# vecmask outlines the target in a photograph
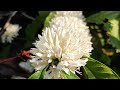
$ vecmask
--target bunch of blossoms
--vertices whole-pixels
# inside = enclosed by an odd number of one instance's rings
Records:
[[[34,46],[37,48],[31,48],[30,52],[34,55],[30,61],[33,66],[35,67],[36,71],[45,68],[48,64],[49,66],[45,73],[44,78],[47,79],[63,79],[63,77],[60,72],[63,70],[68,74],[70,74],[70,71],[74,73],[77,67],[85,66],[88,60],[89,59],[83,58],[82,57],[83,55],[90,56],[90,52],[91,52],[93,48],[92,47],[91,36],[89,32],[89,28],[88,27],[84,21],[85,19],[83,15],[82,16],[82,11],[57,11],[55,16],[54,17],[51,21],[49,27],[46,27],[44,31],[42,32],[42,36],[40,35],[38,35],[39,39],[34,44]]]
[[[12,24],[9,22],[7,22],[4,28],[5,28],[6,31],[4,33],[1,37],[2,43],[8,42],[11,43],[14,38],[18,36],[18,33],[21,28],[18,24]]]
[[[56,11],[55,17],[56,15],[56,17],[61,16],[69,16],[78,17],[80,19],[85,20],[85,19],[83,15],[82,11]]]

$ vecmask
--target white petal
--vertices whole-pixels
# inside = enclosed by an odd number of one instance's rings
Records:
[[[49,58],[48,63],[51,63],[52,61],[52,59],[50,59]]]
[[[55,64],[54,66],[53,64],[53,68],[56,68]]]
[[[70,75],[70,70],[67,68],[63,68],[64,71],[69,75]]]
[[[44,56],[40,53],[36,53],[37,56],[41,57]]]

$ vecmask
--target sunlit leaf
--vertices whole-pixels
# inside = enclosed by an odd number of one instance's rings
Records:
[[[109,21],[111,24],[112,28],[111,29],[113,30],[110,30],[109,34],[113,36],[119,40],[120,39],[119,34],[119,21],[116,19],[112,19],[114,20],[109,20]]]
[[[111,68],[100,62],[92,58],[87,58],[89,59],[86,65],[85,67],[84,65],[83,72],[86,73],[87,76],[84,78],[89,79],[120,79],[120,78]]]
[[[41,75],[42,71],[41,69],[40,71],[38,71],[31,75],[28,79],[39,79]]]
[[[87,79],[96,79],[96,78],[90,70],[85,66],[82,68],[84,70],[82,74],[84,74],[84,77]]]
[[[114,20],[109,20],[110,24],[111,22],[112,28],[109,32],[107,32],[109,36],[109,41],[111,45],[112,43],[113,47],[117,48],[115,49],[120,49],[120,33],[119,28],[120,30],[119,25],[119,21],[116,19],[112,19]]]
[[[61,74],[64,78],[65,79],[80,79],[78,76],[70,71],[70,75],[69,75],[63,70],[61,70]]]
[[[44,26],[45,27],[49,26],[49,23],[54,16],[55,15],[55,11],[51,12],[50,12],[48,16],[47,16],[45,21]]]
[[[44,77],[45,72],[49,65],[46,66],[46,67],[38,71],[37,71],[31,75],[28,79],[43,79]]]

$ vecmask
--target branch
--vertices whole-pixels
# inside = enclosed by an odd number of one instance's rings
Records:
[[[10,16],[4,26],[0,31],[0,37],[3,33],[4,35],[4,31],[5,32],[7,27],[9,26],[9,22],[10,22],[13,16],[15,16],[18,11],[13,11],[15,12],[12,12]]]
[[[7,22],[10,22],[13,16],[15,16],[18,11],[16,11],[12,12],[12,13],[8,19]]]
[[[11,15],[13,12],[14,11],[8,11],[6,12],[0,11],[0,17],[7,16]]]
[[[12,58],[3,59],[1,62],[0,60],[0,64],[7,62],[13,61],[14,59],[18,57],[19,56],[14,56],[16,57],[10,57]]]
[[[34,20],[36,19],[32,17],[23,12],[21,14],[28,18],[32,20]]]

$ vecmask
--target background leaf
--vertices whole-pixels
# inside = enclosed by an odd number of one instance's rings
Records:
[[[117,48],[115,49],[120,49],[120,33],[119,24],[119,20],[117,19],[112,19],[114,20],[109,20],[109,22],[110,22],[112,27],[110,31],[108,32],[107,32],[109,36],[109,41],[111,45],[112,43],[113,47]]]
[[[0,48],[1,52],[0,50],[1,54],[0,52],[0,57],[3,58],[10,57],[10,52],[9,54],[11,47],[10,43],[9,45],[3,45],[5,46]],[[4,47],[5,47],[5,48],[4,49]]]
[[[36,40],[38,33],[40,34],[41,33],[44,26],[44,22],[47,16],[49,15],[50,11],[39,11],[39,16],[37,16],[35,20],[30,24],[29,24],[25,30],[26,32],[26,41],[27,39],[25,46],[25,48],[27,48],[31,47],[33,42]]]
[[[46,18],[49,14],[51,11],[39,11],[39,17],[41,18],[41,22],[43,22],[43,24]]]
[[[93,23],[100,24],[104,23],[104,20],[107,19],[112,19],[116,18],[120,15],[120,11],[100,11],[100,12],[92,15],[88,17],[86,18],[88,19],[86,19],[88,23]]]
[[[30,24],[29,24],[25,30],[26,34],[26,40],[27,40],[25,44],[25,48],[31,47],[32,45],[32,44],[36,38],[36,35],[40,26],[41,26],[41,18],[39,16]]]
[[[109,41],[111,45],[112,43],[113,47],[117,48],[115,49],[120,49],[120,40],[119,40],[113,36],[111,35],[110,34],[110,39],[109,40],[111,41]]]

